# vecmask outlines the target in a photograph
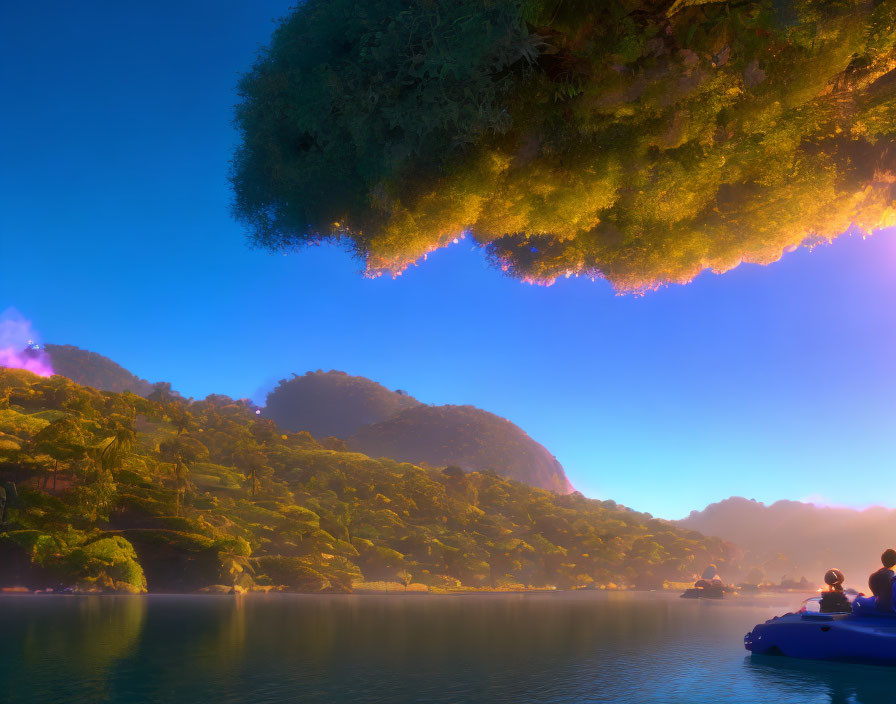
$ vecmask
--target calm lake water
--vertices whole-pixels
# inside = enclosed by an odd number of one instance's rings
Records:
[[[353,596],[253,595],[241,598],[205,596],[96,597],[9,596],[0,598],[0,701],[78,704],[84,702],[198,702],[267,704],[276,702],[447,703],[461,702],[542,703],[626,702],[788,704],[895,701],[896,669],[749,657],[741,638],[754,624],[799,605],[799,594],[773,600],[709,602],[685,601],[670,595],[579,593],[532,594]]]

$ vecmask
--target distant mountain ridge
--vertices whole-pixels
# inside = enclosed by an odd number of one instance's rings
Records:
[[[550,452],[509,420],[472,406],[428,406],[402,391],[393,391],[370,379],[333,370],[326,372],[320,370],[282,380],[268,395],[263,415],[290,432],[306,431],[317,438],[335,437],[345,441],[351,447],[370,455],[432,466],[458,466],[467,471],[490,470],[502,476],[561,494],[570,493],[574,490],[562,466]],[[118,393],[129,391],[145,397],[153,392],[154,386],[103,355],[73,346],[47,344],[46,348],[55,372],[85,386]]]
[[[387,420],[361,428],[346,441],[349,446],[368,455],[434,466],[456,465],[468,471],[491,470],[500,475],[562,494],[571,493],[573,489],[560,463],[542,446],[509,420],[472,406],[437,406],[419,405],[399,413]]]
[[[797,578],[805,575],[812,583],[820,583],[823,573],[833,566],[845,571],[848,585],[867,592],[867,576],[880,566],[879,557],[885,548],[896,547],[896,511],[880,507],[863,510],[823,507],[803,502],[782,500],[770,505],[740,497],[732,497],[709,505],[703,511],[693,511],[687,518],[673,522],[678,526],[721,538],[738,545],[745,552],[745,562],[761,566],[767,579],[777,582],[784,575]]]
[[[573,489],[561,465],[552,454],[509,420],[472,406],[432,406],[424,404],[403,392],[393,391],[365,377],[353,376],[341,371],[318,371],[284,380],[268,395],[264,415],[289,431],[306,430],[316,437],[334,436],[346,441],[349,446],[370,455],[435,466],[455,465],[467,470],[491,470],[502,476],[562,494],[571,493]]]
[[[148,381],[137,376],[107,357],[72,345],[64,345],[46,344],[45,348],[49,356],[55,373],[66,377],[79,384],[92,387],[100,390],[118,393],[128,391],[147,397],[153,390],[153,385]]]
[[[319,370],[302,375],[294,374],[291,379],[284,379],[268,394],[264,414],[282,428],[295,432],[304,430],[319,438],[330,436],[346,439],[364,425],[384,421],[400,411],[420,405],[419,401],[402,392],[392,391],[380,384],[365,377],[353,376],[341,371],[332,370],[327,372]]]

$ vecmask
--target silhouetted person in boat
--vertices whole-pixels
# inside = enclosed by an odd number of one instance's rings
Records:
[[[716,565],[710,564],[704,570],[699,580],[695,584],[693,589],[687,590],[686,595],[693,597],[701,597],[722,598],[724,590],[724,584],[718,575]]]
[[[894,577],[893,567],[896,566],[896,550],[888,549],[881,555],[881,560],[883,567],[872,574],[869,578],[868,585],[875,598],[875,608],[880,611],[893,612],[892,588]]]
[[[701,576],[701,579],[695,583],[695,588],[720,588],[723,586],[723,582],[718,575],[716,566],[713,564],[709,564],[704,570]]]
[[[825,573],[824,580],[828,586],[828,590],[822,593],[821,598],[820,611],[823,613],[839,613],[851,611],[851,604],[844,592],[843,583],[846,580],[844,574],[838,569],[830,569]]]

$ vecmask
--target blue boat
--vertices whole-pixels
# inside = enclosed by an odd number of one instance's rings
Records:
[[[755,655],[778,655],[797,658],[896,666],[896,613],[885,613],[874,610],[873,599],[858,598],[852,611],[843,613],[823,613],[806,610],[777,617],[756,626],[744,638],[745,648]]]

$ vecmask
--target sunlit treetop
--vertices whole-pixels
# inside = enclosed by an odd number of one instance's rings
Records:
[[[491,260],[508,274],[532,282],[548,282],[565,275],[605,277],[620,291],[639,291],[667,282],[686,282],[706,268],[723,273],[743,262],[771,263],[792,247],[828,240],[853,227],[868,231],[894,223],[896,158],[896,1],[766,0],[759,2],[522,0],[307,0],[280,23],[267,49],[241,83],[236,121],[243,138],[233,161],[234,210],[256,244],[276,251],[328,240],[343,242],[365,261],[368,274],[395,273],[464,234],[485,247]]]

